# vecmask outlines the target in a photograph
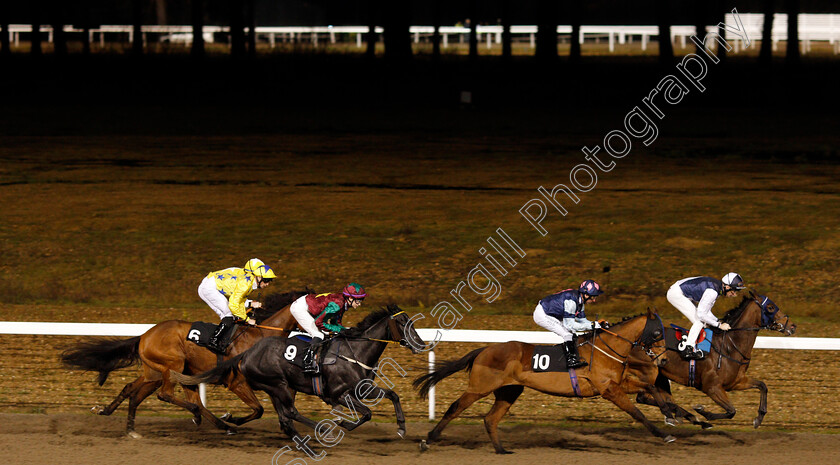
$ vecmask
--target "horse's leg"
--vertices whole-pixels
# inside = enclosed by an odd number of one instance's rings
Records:
[[[699,426],[703,429],[708,429],[714,426],[710,423],[699,420],[695,415],[675,403],[671,395],[654,387],[653,391],[663,397],[664,407],[656,401],[653,393],[641,392],[636,396],[636,402],[641,404],[655,406],[659,407],[665,417],[665,423],[671,426],[675,425],[668,420],[672,418],[679,419],[684,419],[695,425]]]
[[[103,408],[99,405],[94,406],[91,410],[92,413],[103,415],[111,415],[125,399],[129,397],[146,382],[145,378],[142,375],[133,382],[126,384],[118,396],[107,407]]]
[[[496,399],[491,409],[485,417],[484,421],[485,427],[498,454],[511,454],[512,452],[504,449],[499,438],[497,427],[502,418],[509,410],[512,405],[524,390],[524,386],[520,385],[510,385],[497,389],[494,393]]]
[[[278,415],[278,421],[281,428],[286,435],[290,438],[294,438],[300,435],[294,426],[292,415],[292,410],[296,411],[293,404],[293,398],[287,389],[282,386],[259,385],[254,387],[265,391],[268,394],[274,408]]]
[[[452,403],[442,419],[427,435],[427,441],[430,443],[438,439],[442,431],[450,421],[459,416],[462,412],[476,401],[488,395],[490,393],[474,393],[466,392],[459,399]]]
[[[244,417],[235,417],[229,412],[223,415],[221,419],[226,422],[234,424],[238,426],[261,417],[264,413],[264,409],[260,403],[255,393],[248,384],[244,377],[239,372],[232,382],[228,385],[228,389],[235,394],[254,411],[249,415]],[[292,403],[294,398],[292,396]]]
[[[353,395],[346,393],[344,396],[339,398],[339,404],[343,405],[349,409],[354,410],[358,420],[354,422],[345,419],[340,421],[338,425],[344,428],[348,431],[351,431],[355,429],[368,421],[372,418],[372,413],[370,409]]]
[[[398,394],[393,391],[377,387],[373,387],[362,397],[359,399],[371,399],[383,397],[388,398],[393,404],[395,411],[396,419],[398,426],[397,434],[404,439],[406,431],[405,421],[405,417]]]
[[[757,389],[761,392],[758,414],[753,422],[754,428],[758,428],[763,420],[764,417],[767,412],[767,394],[768,392],[766,384],[762,381],[744,377],[735,384],[730,390],[743,390],[753,388]]]
[[[733,418],[736,414],[736,410],[734,406],[731,402],[723,387],[719,384],[715,384],[710,386],[703,384],[703,392],[709,396],[714,401],[725,410],[725,413],[715,413],[707,411],[702,405],[698,405],[693,409],[708,420],[729,419]]]
[[[139,434],[135,432],[135,423],[136,411],[141,402],[158,389],[162,383],[159,379],[155,381],[148,381],[133,392],[129,399],[129,403],[126,430],[127,435],[133,438],[138,439],[142,437]]]
[[[199,402],[198,404],[177,398],[174,394],[174,384],[169,375],[169,370],[175,371],[179,373],[183,371],[183,366],[178,367],[150,366],[154,369],[162,373],[162,386],[161,390],[158,394],[158,398],[163,401],[179,406],[189,411],[195,416],[201,415],[210,421],[219,429],[225,430],[227,434],[234,434],[236,430],[219,419],[208,410]]]
[[[646,418],[644,414],[635,406],[627,395],[617,383],[610,382],[606,389],[602,390],[602,397],[612,402],[646,427],[652,434],[665,440],[665,442],[672,442],[676,439],[673,436],[665,434]]]
[[[191,386],[181,385],[184,391],[185,395],[186,401],[198,405],[204,405],[201,401],[200,396],[198,392],[198,386]],[[200,426],[202,420],[202,416],[200,412],[198,414],[194,414],[193,422],[196,426]]]

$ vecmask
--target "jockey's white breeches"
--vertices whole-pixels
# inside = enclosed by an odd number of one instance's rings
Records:
[[[290,307],[290,312],[300,326],[309,336],[324,339],[324,334],[318,328],[315,323],[315,319],[310,315],[308,306],[306,302],[306,296],[302,296],[293,302]]]
[[[533,316],[535,323],[544,328],[556,334],[562,338],[565,343],[573,340],[573,334],[560,320],[546,314],[541,304],[538,304],[535,309]]]
[[[198,294],[201,299],[218,315],[220,319],[233,316],[229,308],[229,301],[222,293],[217,290],[215,278],[205,277],[198,288]]]

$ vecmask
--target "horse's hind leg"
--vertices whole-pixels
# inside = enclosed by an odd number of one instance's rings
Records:
[[[459,399],[452,403],[442,419],[427,435],[427,441],[430,443],[438,439],[442,431],[450,421],[457,417],[466,409],[476,401],[488,395],[490,393],[475,393],[465,392]]]
[[[126,429],[126,433],[131,437],[137,439],[141,437],[138,433],[135,432],[135,423],[136,411],[140,403],[147,397],[160,387],[162,383],[159,379],[156,381],[148,381],[143,384],[130,396]]]
[[[709,396],[714,401],[725,410],[725,413],[715,413],[707,411],[702,405],[698,405],[693,409],[696,411],[708,420],[729,419],[733,418],[736,414],[736,410],[722,386],[718,384],[708,388],[704,387],[703,392]]]
[[[523,392],[524,386],[518,385],[510,385],[497,389],[494,393],[496,400],[491,409],[485,417],[484,421],[485,427],[498,454],[509,454],[513,452],[504,449],[499,438],[497,427],[502,418],[509,410],[512,405]]]
[[[103,415],[111,415],[125,399],[129,397],[147,381],[145,379],[142,375],[130,383],[126,384],[120,393],[107,407],[103,408],[99,405],[94,406],[91,410],[92,413]]]

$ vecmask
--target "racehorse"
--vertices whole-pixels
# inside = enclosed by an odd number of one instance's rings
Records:
[[[751,353],[759,330],[766,329],[777,331],[789,336],[795,333],[796,325],[791,323],[790,318],[770,299],[750,291],[750,296],[744,298],[740,304],[725,314],[721,321],[728,323],[732,329],[723,332],[713,327],[713,338],[711,342],[711,350],[704,359],[697,361],[693,369],[694,374],[691,378],[691,363],[678,356],[668,357],[668,362],[659,368],[660,373],[656,380],[656,387],[664,393],[667,403],[672,406],[671,411],[663,410],[666,418],[675,416],[709,428],[709,423],[698,422],[692,414],[680,407],[676,407],[670,399],[670,380],[702,391],[724,409],[725,413],[712,413],[699,404],[693,409],[708,420],[727,419],[733,418],[737,411],[725,392],[755,388],[761,392],[758,414],[753,423],[755,429],[759,427],[767,411],[767,386],[763,381],[752,379],[746,374],[750,361]],[[662,406],[648,393],[639,393],[636,400],[641,403]]]
[[[218,428],[232,434],[235,430],[222,419],[237,426],[261,417],[264,410],[253,391],[242,378],[234,378],[228,381],[228,388],[253,410],[250,415],[240,418],[232,417],[229,413],[219,419],[202,405],[196,386],[184,386],[185,400],[177,398],[174,394],[174,385],[169,372],[199,373],[215,366],[222,357],[205,348],[186,341],[192,322],[178,320],[169,320],[156,324],[142,335],[126,339],[97,339],[74,344],[62,353],[61,359],[65,366],[98,372],[98,384],[103,385],[112,371],[142,362],[143,374],[123,388],[119,395],[107,407],[95,406],[91,412],[109,416],[128,397],[129,403],[126,431],[129,436],[136,438],[142,437],[135,431],[135,417],[137,408],[144,399],[160,388],[159,399],[189,410],[194,416],[193,421],[199,426],[203,415]],[[251,327],[245,326],[233,335],[226,357],[233,357],[243,352],[264,337],[287,333],[296,327],[297,323],[289,311],[289,305],[298,297],[308,294],[307,290],[267,296],[262,308],[256,309],[255,318],[261,327]]]
[[[631,401],[625,392],[638,392],[653,384],[656,373],[652,360],[663,361],[664,347],[653,344],[662,339],[663,329],[661,318],[650,309],[646,314],[630,318],[607,329],[598,329],[583,337],[583,345],[591,345],[591,351],[581,347],[581,357],[590,352],[589,367],[576,370],[577,386],[572,382],[571,372],[554,372],[534,373],[531,363],[535,345],[515,341],[495,344],[474,350],[459,360],[444,362],[439,370],[416,378],[413,384],[423,399],[427,396],[430,388],[448,376],[465,369],[469,371],[468,386],[465,393],[451,405],[439,423],[427,434],[427,443],[437,440],[445,426],[476,401],[492,393],[497,399],[483,421],[497,454],[511,453],[502,447],[497,428],[498,424],[526,387],[551,395],[570,397],[591,397],[599,395],[612,402],[646,427],[651,433],[671,443],[675,438],[660,432]],[[649,358],[646,363],[652,369],[646,378],[641,370],[636,370],[632,380],[626,376],[629,353],[635,349],[642,349]],[[633,361],[637,364],[643,364],[638,360]]]
[[[397,419],[399,437],[405,437],[405,418],[398,395],[393,391],[373,385],[372,378],[378,361],[388,343],[397,343],[410,348],[413,353],[419,353],[421,347],[417,347],[420,338],[406,313],[394,304],[366,316],[356,327],[343,331],[330,340],[330,344],[341,341],[337,354],[336,363],[322,366],[321,374],[324,388],[319,397],[331,406],[343,406],[358,415],[357,421],[341,420],[338,425],[350,431],[369,420],[372,416],[371,409],[361,400],[387,398],[393,403]],[[188,385],[203,383],[219,383],[234,376],[243,377],[253,389],[267,392],[278,414],[280,426],[289,437],[293,438],[299,434],[293,424],[293,419],[315,428],[317,423],[301,415],[294,406],[294,397],[289,390],[315,395],[311,375],[303,372],[302,368],[290,362],[286,355],[292,353],[288,348],[292,347],[282,335],[261,340],[248,351],[220,364],[208,372],[193,376],[187,376],[176,373],[171,374],[178,382]],[[363,393],[361,387],[366,384],[365,388]]]

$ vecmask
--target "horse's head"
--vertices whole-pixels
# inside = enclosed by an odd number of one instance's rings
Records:
[[[386,307],[390,313],[389,328],[389,336],[391,339],[399,342],[402,347],[407,347],[415,354],[420,353],[423,346],[422,340],[414,327],[412,320],[405,311],[401,309],[395,304],[391,304]]]
[[[790,317],[783,313],[780,309],[770,298],[765,296],[756,294],[750,290],[751,299],[761,308],[761,327],[767,329],[780,332],[787,336],[793,335],[796,330],[796,325],[790,322]]]
[[[639,338],[640,346],[657,366],[664,366],[667,362],[667,350],[664,343],[664,326],[662,320],[655,310],[648,308],[647,315],[642,315],[647,319],[644,328]],[[660,344],[656,343],[663,342]]]
[[[611,333],[632,344],[629,350],[640,349],[654,362],[658,365],[663,365],[667,362],[666,355],[666,349],[664,344],[656,344],[664,339],[664,328],[662,320],[654,310],[648,309],[647,313],[633,317],[626,318],[620,323],[614,326],[615,334],[608,330],[604,330],[608,333]]]
[[[363,319],[355,328],[351,328],[341,334],[347,337],[358,337],[397,343],[404,347],[408,347],[413,353],[419,353],[422,346],[422,340],[414,328],[411,320],[407,314],[395,304],[391,304],[384,308],[374,311]],[[421,341],[419,348],[415,341]]]

